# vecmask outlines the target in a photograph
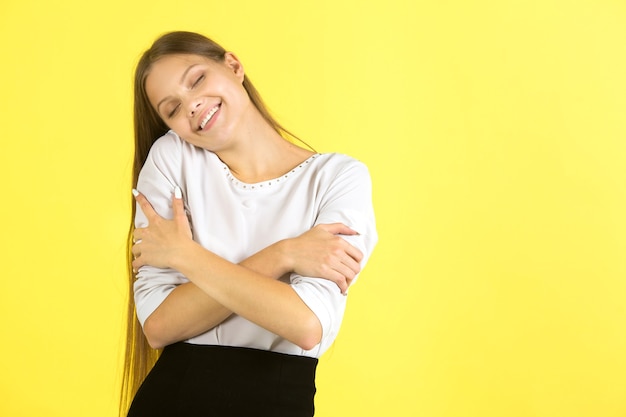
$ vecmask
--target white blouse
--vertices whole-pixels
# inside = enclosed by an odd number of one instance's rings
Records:
[[[365,254],[361,264],[363,268],[377,241],[371,193],[371,181],[366,165],[342,154],[315,154],[301,164],[279,178],[252,184],[242,182],[233,176],[228,167],[213,153],[189,144],[170,131],[154,143],[139,176],[137,189],[146,196],[157,212],[165,218],[172,218],[171,198],[175,187],[180,186],[191,223],[194,240],[210,251],[234,263],[238,263],[262,249],[280,240],[298,236],[318,224],[343,223],[360,234],[353,236],[341,236]],[[195,344],[237,346],[254,348],[290,354],[318,357],[331,345],[337,335],[343,316],[347,298],[333,282],[320,278],[303,276],[292,273],[287,281],[293,289],[320,320],[323,331],[322,341],[311,350],[306,351],[281,337],[235,314],[212,329],[186,341]],[[146,266],[139,269],[134,287],[134,294],[138,318],[142,325],[146,320],[176,286],[189,281],[176,270]],[[147,227],[147,220],[138,205],[135,227]]]

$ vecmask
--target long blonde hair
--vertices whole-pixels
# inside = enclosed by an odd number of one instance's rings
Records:
[[[170,130],[150,104],[145,88],[145,81],[154,63],[165,56],[177,54],[184,54],[204,56],[218,62],[223,62],[226,50],[218,44],[203,35],[191,32],[178,31],[161,35],[141,57],[135,70],[134,89],[134,126],[135,148],[132,177],[132,185],[135,189],[140,171],[146,160],[151,147],[156,140]],[[134,276],[132,269],[132,237],[136,207],[133,200],[131,218],[127,241],[128,289],[128,298],[125,358],[123,371],[119,412],[121,416],[125,416],[135,394],[161,353],[150,347],[135,313],[133,290]],[[310,147],[283,127],[274,119],[247,75],[244,75],[243,85],[251,101],[271,127],[285,137],[291,137]]]

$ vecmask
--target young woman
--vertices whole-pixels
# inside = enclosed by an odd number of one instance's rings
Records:
[[[135,196],[139,210],[135,210],[131,266],[136,276],[131,285],[135,301],[129,310],[128,341],[122,405],[123,411],[156,356],[146,344],[164,351],[135,395],[127,416],[284,416],[313,416],[317,358],[334,342],[345,310],[347,291],[371,253],[377,240],[368,171],[362,163],[341,154],[317,154],[284,138],[289,134],[269,114],[236,56],[200,34],[174,31],[159,38],[138,62],[135,81]]]

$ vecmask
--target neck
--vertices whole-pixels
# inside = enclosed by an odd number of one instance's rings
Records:
[[[312,155],[313,152],[302,148],[285,139],[271,127],[269,123],[255,110],[248,123],[241,124],[246,127],[237,132],[238,140],[232,142],[237,144],[229,149],[216,152],[217,156],[228,166],[232,174],[240,180],[249,183],[255,183],[279,177]]]

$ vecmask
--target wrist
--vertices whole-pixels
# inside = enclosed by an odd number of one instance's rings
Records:
[[[194,240],[190,239],[183,242],[172,254],[169,261],[171,268],[183,273],[186,266],[189,266],[189,260],[198,257],[194,254],[200,247]]]
[[[290,255],[291,239],[284,239],[275,243],[274,245],[276,248],[277,258],[275,261],[280,271],[280,275],[281,275],[295,271],[295,259]]]

